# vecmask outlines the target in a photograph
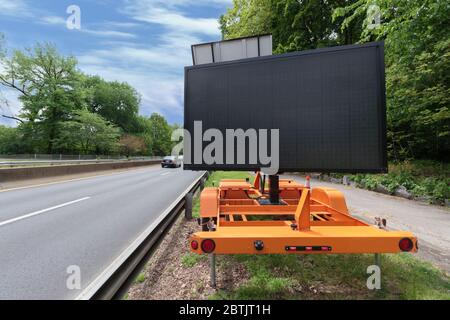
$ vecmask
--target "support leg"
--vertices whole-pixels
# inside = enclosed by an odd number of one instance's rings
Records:
[[[379,268],[380,272],[379,276],[380,276],[379,282],[380,286],[381,289],[382,278],[381,259],[381,255],[380,253],[376,253],[375,256],[375,266],[376,264]]]
[[[210,283],[211,287],[216,288],[216,255],[214,254],[210,254]]]
[[[277,175],[270,175],[269,180],[269,195],[271,204],[278,204],[280,203],[279,198],[279,176]]]
[[[381,270],[381,254],[377,253],[375,255],[375,265],[377,265]]]

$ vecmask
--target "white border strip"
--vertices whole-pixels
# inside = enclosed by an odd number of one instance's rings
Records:
[[[180,195],[158,218],[135,240],[94,280],[74,299],[77,300],[89,300],[100,288],[112,275],[128,258],[142,243],[155,229],[161,222],[178,204],[195,185],[199,180],[204,177],[204,171],[198,179],[197,179],[183,192]]]
[[[89,195],[86,197],[82,198],[68,202],[48,208],[24,215],[14,218],[1,222],[0,223],[0,227],[19,221],[39,215],[44,213],[58,209],[64,207],[83,201],[90,199]]]

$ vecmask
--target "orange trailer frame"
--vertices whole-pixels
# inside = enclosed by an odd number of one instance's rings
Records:
[[[390,231],[380,226],[370,225],[351,216],[349,212],[343,195],[340,191],[330,188],[320,187],[310,188],[289,179],[280,179],[279,184],[280,205],[268,203],[267,187],[261,185],[261,176],[258,171],[252,184],[245,180],[222,180],[218,187],[205,188],[200,195],[200,214],[203,231],[195,233],[190,237],[190,247],[192,252],[199,254],[343,254],[416,252],[418,248],[417,238],[411,233],[404,231]]]

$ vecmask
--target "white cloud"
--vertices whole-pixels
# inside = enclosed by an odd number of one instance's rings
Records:
[[[66,19],[62,18],[64,17],[56,16],[45,16],[41,18],[40,21],[41,22],[45,24],[54,25],[66,25]]]
[[[107,21],[101,24],[104,26],[107,26],[119,28],[134,28],[140,26],[140,24],[139,23],[127,22],[108,21]]]
[[[113,30],[105,29],[94,29],[81,25],[81,30],[70,30],[73,32],[81,32],[92,35],[96,36],[114,38],[136,38],[136,35],[131,33]],[[40,18],[39,22],[44,24],[53,25],[58,25],[62,27],[66,27],[66,19],[62,17],[58,16],[45,16]],[[104,24],[104,26],[112,26],[110,22]]]
[[[17,17],[20,16],[26,16],[30,15],[30,11],[28,7],[24,1],[22,0],[0,0],[0,15],[11,16]]]
[[[192,36],[184,36],[177,34],[173,34],[169,33],[162,36],[160,40],[161,44],[150,47],[135,45],[128,43],[120,43],[115,46],[104,49],[93,50],[84,55],[78,57],[79,63],[100,64],[104,66],[113,65],[132,65],[140,68],[157,69],[163,69],[168,72],[177,71],[178,74],[182,72],[183,67],[191,63],[191,55],[190,44],[200,42],[200,39]]]
[[[168,29],[172,32],[202,34],[212,36],[219,36],[220,34],[218,21],[217,17],[193,17],[187,15],[186,10],[189,7],[201,5],[215,5],[219,4],[230,3],[230,1],[224,0],[207,1],[203,0],[196,1],[190,0],[126,0],[123,12],[129,15],[135,20],[160,25]]]
[[[82,28],[78,31],[97,36],[106,37],[111,37],[130,38],[136,38],[136,35],[135,35],[131,33],[124,32],[112,30],[94,30],[82,27]]]

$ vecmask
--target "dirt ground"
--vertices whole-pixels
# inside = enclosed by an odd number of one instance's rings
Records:
[[[175,223],[152,257],[141,275],[145,275],[145,280],[137,281],[130,289],[127,298],[133,300],[163,300],[168,299],[181,300],[185,299],[194,300],[200,300],[207,299],[219,290],[232,290],[247,280],[249,276],[243,265],[238,263],[227,264],[218,256],[216,263],[217,267],[216,288],[210,287],[209,266],[209,259],[205,256],[192,256],[199,259],[193,266],[188,266],[182,262],[184,257],[189,254],[189,249],[187,245],[189,235],[194,232],[199,231],[200,227],[195,219],[191,221],[186,221],[182,214]]]

